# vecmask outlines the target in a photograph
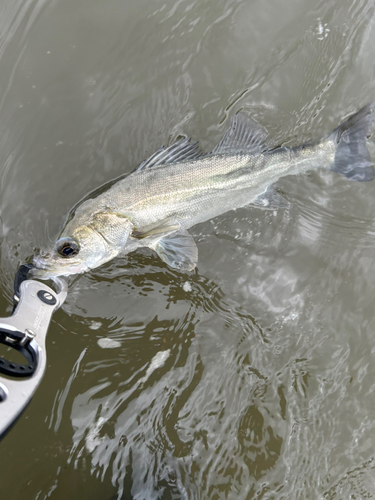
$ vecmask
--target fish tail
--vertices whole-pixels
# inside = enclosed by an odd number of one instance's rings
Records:
[[[351,116],[343,123],[333,131],[330,137],[337,145],[334,159],[334,163],[331,169],[342,174],[349,179],[357,181],[372,181],[375,177],[375,172],[366,143],[374,117],[375,102],[367,105]]]

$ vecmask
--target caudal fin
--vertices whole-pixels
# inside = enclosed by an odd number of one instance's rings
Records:
[[[337,145],[334,161],[333,170],[344,175],[349,179],[359,181],[369,181],[375,179],[375,171],[366,144],[366,140],[373,122],[375,103],[370,103],[351,116],[343,123],[333,131],[331,137]]]

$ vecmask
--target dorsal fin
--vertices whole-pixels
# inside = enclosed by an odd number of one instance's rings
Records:
[[[200,148],[198,142],[190,144],[191,138],[182,138],[166,148],[163,146],[160,148],[152,155],[148,159],[143,161],[134,171],[138,171],[148,169],[158,165],[173,163],[186,160],[193,159],[203,156],[203,153]]]
[[[212,153],[217,154],[238,152],[259,153],[267,149],[270,147],[267,140],[269,136],[269,132],[254,120],[241,113],[237,113],[232,119],[230,125],[219,144],[213,149]]]

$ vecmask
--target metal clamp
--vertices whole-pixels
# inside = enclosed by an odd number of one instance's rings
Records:
[[[43,377],[46,366],[46,352],[45,341],[48,328],[53,312],[60,307],[67,297],[67,285],[64,281],[59,279],[55,280],[60,289],[57,293],[45,284],[34,280],[27,280],[26,274],[21,280],[15,282],[15,308],[12,315],[8,318],[0,318],[0,343],[18,351],[26,359],[24,364],[13,362],[0,357],[0,437],[6,432],[27,406]]]

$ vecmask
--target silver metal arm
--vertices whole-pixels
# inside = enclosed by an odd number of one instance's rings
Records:
[[[12,315],[8,318],[0,318],[0,343],[19,351],[25,357],[25,364],[16,363],[0,357],[0,437],[6,432],[19,416],[28,404],[42,379],[46,368],[46,352],[45,341],[48,328],[53,312],[60,307],[67,297],[67,284],[62,280],[56,280],[61,290],[57,293],[42,282],[31,280],[27,280],[22,282],[19,288],[19,301]]]

